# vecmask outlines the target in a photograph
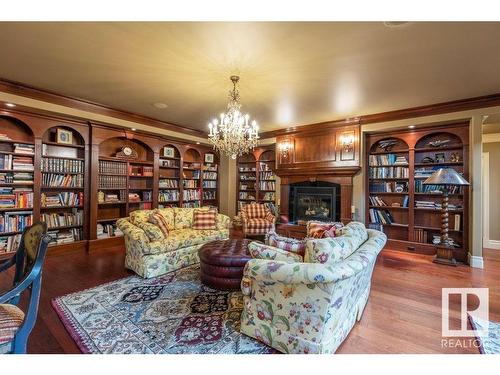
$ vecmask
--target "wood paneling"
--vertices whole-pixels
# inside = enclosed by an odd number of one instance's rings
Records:
[[[335,161],[337,152],[336,137],[336,132],[323,132],[316,134],[311,134],[297,135],[293,137],[294,142],[293,151],[293,162],[298,163],[317,162],[322,163],[326,161]]]

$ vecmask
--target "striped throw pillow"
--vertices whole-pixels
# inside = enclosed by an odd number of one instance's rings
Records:
[[[272,231],[267,234],[265,240],[266,244],[286,251],[295,253],[304,256],[305,251],[306,247],[306,240],[302,240],[284,237],[277,234],[276,232]]]
[[[149,218],[149,222],[158,226],[165,237],[167,237],[169,233],[168,227],[168,223],[164,216],[157,212],[152,212]]]
[[[213,230],[217,229],[216,224],[217,211],[212,209],[208,210],[195,209],[193,213],[193,224],[192,228],[199,230]]]

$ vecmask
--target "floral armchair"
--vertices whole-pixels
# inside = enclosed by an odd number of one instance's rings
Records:
[[[246,238],[247,235],[264,235],[271,231],[275,230],[275,224],[276,218],[264,204],[252,203],[246,205],[242,207],[241,211],[241,215],[243,228],[243,234]]]
[[[241,286],[244,297],[244,308],[241,319],[241,332],[285,353],[333,353],[345,339],[357,320],[359,321],[369,296],[372,273],[377,256],[385,244],[387,238],[385,234],[375,230],[365,229],[362,223],[351,223],[342,229],[343,235],[335,238],[315,239],[307,240],[303,262],[299,254],[262,244],[252,243],[249,247],[253,259],[248,262],[245,268]]]

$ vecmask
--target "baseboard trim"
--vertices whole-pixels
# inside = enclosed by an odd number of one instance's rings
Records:
[[[493,249],[500,250],[500,241],[498,240],[485,240],[483,246],[485,248],[489,249]]]
[[[469,265],[474,268],[478,268],[483,269],[484,267],[483,257],[479,256],[473,256],[469,254]]]

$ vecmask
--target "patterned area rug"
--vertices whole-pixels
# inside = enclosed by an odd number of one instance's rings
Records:
[[[472,327],[476,332],[476,336],[480,343],[480,350],[482,354],[500,354],[500,323],[490,321],[486,321],[473,316],[474,315],[469,314],[468,316],[471,323]]]
[[[274,350],[255,340],[239,333],[240,317],[242,310],[242,296],[240,292],[221,292],[202,285],[199,278],[199,264],[155,278],[148,279],[132,276],[93,288],[54,299],[52,303],[63,323],[83,353],[150,353],[245,354],[274,353]]]

